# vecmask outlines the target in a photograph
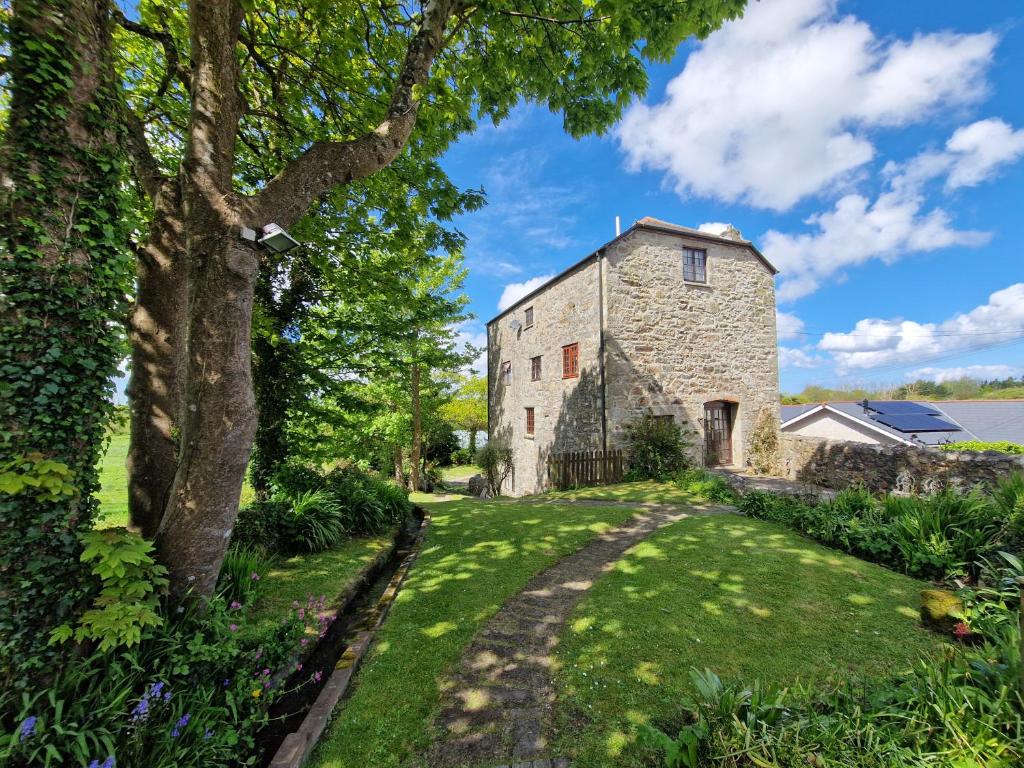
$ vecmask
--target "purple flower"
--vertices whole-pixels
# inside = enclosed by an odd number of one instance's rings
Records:
[[[115,759],[113,755],[110,755],[101,764],[97,758],[90,762],[88,768],[115,768]]]
[[[190,713],[185,713],[178,721],[174,727],[171,734],[172,738],[177,738],[180,734],[182,729],[187,726],[190,719]]]
[[[236,632],[238,629],[238,625],[233,623],[231,624],[230,624],[229,628],[231,632]]]
[[[229,609],[234,610],[236,610],[242,607],[240,602],[236,600],[230,603]]]
[[[231,681],[230,679],[224,679],[223,682],[223,687],[227,687],[230,685]]]
[[[149,709],[149,699],[145,694],[136,704],[131,713],[131,719],[133,723],[138,723],[143,721],[147,718]]]
[[[254,571],[250,574],[250,576],[251,580],[255,581],[259,581],[260,577],[258,573]]]
[[[36,716],[33,715],[26,718],[21,724],[20,728],[19,741],[22,741],[32,736],[34,732],[37,720]]]
[[[317,683],[321,680],[322,676],[322,672],[318,669],[313,675],[312,677],[313,681]]]
[[[206,740],[210,739],[214,734],[213,730],[208,729],[205,732],[203,737],[205,741]]]

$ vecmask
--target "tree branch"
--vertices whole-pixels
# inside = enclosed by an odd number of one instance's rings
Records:
[[[112,11],[114,20],[123,28],[128,31],[161,44],[167,64],[167,72],[177,78],[188,91],[191,87],[190,80],[187,70],[182,67],[180,58],[175,41],[170,33],[164,30],[157,30],[127,18],[123,12],[113,3]]]
[[[410,39],[403,64],[384,117],[374,129],[352,140],[336,142],[314,142],[304,154],[294,160],[256,196],[254,210],[262,220],[253,224],[274,222],[284,227],[293,225],[319,196],[338,184],[345,184],[370,175],[391,163],[402,151],[415,125],[419,104],[414,90],[427,82],[432,64],[444,44],[444,30],[450,16],[463,10],[462,3],[457,0],[433,0],[426,4],[419,28]]]
[[[144,125],[133,110],[125,103],[121,103],[122,121],[125,128],[125,147],[137,181],[151,201],[155,199],[167,177],[162,172],[150,149],[145,133]]]

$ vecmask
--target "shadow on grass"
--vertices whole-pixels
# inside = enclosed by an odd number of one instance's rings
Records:
[[[425,544],[360,674],[354,692],[325,736],[310,765],[321,766],[384,767],[402,765],[429,743],[428,724],[439,703],[439,681],[448,673],[483,622],[493,615],[505,600],[522,589],[532,575],[588,543],[594,536],[629,519],[634,511],[620,508],[462,500],[430,506],[431,524]]]
[[[922,654],[939,646],[942,640],[918,626],[916,609],[923,583],[817,545],[769,523],[728,515],[688,519],[674,524],[632,548],[590,592],[576,610],[557,650],[561,669],[556,753],[574,757],[576,766],[642,766],[645,758],[631,743],[637,724],[677,717],[690,690],[689,669],[709,667],[726,679],[750,681],[756,678],[777,685],[832,681],[851,676],[882,674],[900,670]]]

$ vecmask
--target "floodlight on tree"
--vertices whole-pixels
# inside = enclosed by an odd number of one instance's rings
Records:
[[[268,249],[276,253],[284,253],[300,245],[301,244],[277,224],[271,223],[263,226],[263,235],[258,239],[258,243]]]

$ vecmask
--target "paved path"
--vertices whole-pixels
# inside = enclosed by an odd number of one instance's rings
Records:
[[[661,527],[690,516],[733,511],[731,507],[715,505],[679,505],[606,502],[620,507],[645,510],[642,514],[619,527],[599,535],[587,545],[531,578],[523,591],[508,600],[474,638],[442,693],[442,707],[435,722],[437,738],[420,763],[425,768],[450,768],[481,765],[521,768],[562,768],[570,763],[563,759],[543,759],[555,695],[552,676],[553,652],[565,622],[590,585],[617,562],[626,550]],[[588,505],[594,501],[561,502]]]

